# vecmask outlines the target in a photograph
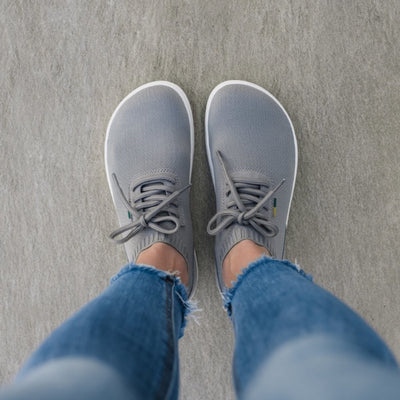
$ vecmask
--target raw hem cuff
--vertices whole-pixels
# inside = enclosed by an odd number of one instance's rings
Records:
[[[301,269],[298,265],[292,263],[287,260],[277,260],[266,256],[262,256],[262,257],[255,261],[249,264],[249,266],[243,269],[240,275],[238,275],[237,280],[231,288],[227,288],[223,291],[222,295],[224,303],[224,307],[230,317],[232,314],[232,307],[231,303],[236,291],[240,286],[245,278],[251,273],[258,268],[264,266],[268,266],[268,263],[273,262],[278,262],[292,269],[297,272],[302,276],[312,282],[313,282],[313,278],[311,274],[308,274]]]
[[[187,292],[185,286],[181,282],[180,278],[171,273],[166,272],[155,268],[151,266],[143,265],[139,265],[131,263],[122,268],[118,273],[111,278],[110,283],[111,285],[116,281],[122,276],[129,273],[137,271],[141,271],[156,276],[164,281],[173,283],[176,296],[178,297],[179,301],[183,307],[184,312],[183,314],[182,325],[179,334],[179,339],[183,336],[185,327],[186,327],[189,317],[193,317],[196,321],[196,319],[193,315],[194,312],[199,311],[195,302],[188,299]]]

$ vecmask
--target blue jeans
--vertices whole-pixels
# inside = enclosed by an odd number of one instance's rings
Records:
[[[265,257],[251,264],[239,278],[235,286],[225,293],[225,306],[232,320],[236,339],[233,363],[234,382],[238,397],[245,399],[301,400],[340,399],[400,399],[400,375],[395,359],[383,341],[361,318],[334,296],[313,283],[308,275],[289,262],[273,260]],[[179,378],[178,339],[182,336],[187,316],[191,309],[184,288],[175,277],[145,266],[127,265],[112,281],[110,286],[98,297],[86,305],[51,334],[27,362],[12,385],[2,391],[0,399],[87,399],[174,399],[178,397]]]

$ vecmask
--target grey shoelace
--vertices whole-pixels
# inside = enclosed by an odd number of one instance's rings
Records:
[[[279,231],[278,227],[269,221],[265,206],[267,202],[276,191],[285,183],[285,178],[275,187],[266,193],[260,187],[268,187],[265,183],[259,182],[253,182],[238,180],[234,183],[227,171],[221,152],[217,151],[217,156],[222,168],[223,173],[233,200],[228,203],[226,209],[218,212],[214,216],[209,222],[207,228],[207,232],[211,235],[216,235],[233,223],[237,223],[241,225],[249,225],[265,237],[273,237],[277,235]]]
[[[112,176],[114,183],[117,187],[121,199],[128,211],[132,216],[141,215],[132,222],[117,229],[109,235],[110,239],[119,244],[125,243],[136,234],[146,228],[150,228],[164,234],[172,234],[178,231],[180,226],[179,217],[177,213],[177,206],[172,201],[191,186],[190,184],[179,190],[174,190],[174,186],[171,181],[169,183],[164,180],[154,180],[150,182],[141,182],[142,190],[140,195],[136,197],[132,205],[130,204],[121,187],[114,172]],[[172,229],[161,225],[164,223],[172,223]],[[127,235],[119,239],[117,237],[126,232],[130,232]]]

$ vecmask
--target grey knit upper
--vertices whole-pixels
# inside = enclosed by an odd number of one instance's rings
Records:
[[[218,86],[210,96],[206,112],[206,137],[208,157],[215,189],[217,214],[210,222],[208,232],[216,235],[215,252],[218,281],[221,291],[224,287],[222,276],[222,262],[229,250],[239,241],[249,239],[260,245],[267,247],[273,257],[283,259],[287,219],[294,186],[297,163],[297,146],[293,128],[288,116],[280,104],[265,90],[253,84],[241,81],[229,81]]]
[[[141,251],[158,241],[170,244],[182,254],[188,264],[189,274],[188,293],[191,294],[196,280],[196,263],[193,246],[193,237],[189,203],[189,191],[193,152],[193,122],[189,102],[181,90],[175,85],[165,82],[157,82],[139,87],[123,100],[114,113],[109,124],[105,146],[105,156],[107,175],[120,227],[110,235],[116,241],[124,244],[128,260],[134,262]]]

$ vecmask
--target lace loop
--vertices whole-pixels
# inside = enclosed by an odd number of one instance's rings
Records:
[[[190,184],[179,190],[175,191],[168,195],[166,193],[172,191],[173,187],[160,184],[154,184],[148,189],[139,195],[135,201],[141,201],[137,204],[132,206],[125,195],[119,183],[115,173],[112,174],[113,181],[118,189],[118,193],[123,203],[129,212],[133,215],[141,214],[137,219],[113,231],[108,237],[117,244],[122,244],[128,241],[135,235],[146,228],[150,228],[162,234],[172,234],[177,232],[180,226],[179,219],[170,212],[168,212],[167,207],[173,205],[172,202],[183,192],[190,188]],[[163,227],[161,224],[167,222],[173,225],[170,228]],[[117,238],[126,232],[128,232],[125,237]],[[148,182],[144,182],[141,186],[150,185]],[[168,215],[157,215],[164,211]]]
[[[217,212],[210,220],[207,227],[207,232],[211,235],[216,235],[233,223],[237,223],[240,225],[249,225],[259,233],[265,237],[273,237],[277,235],[279,231],[278,227],[270,222],[265,212],[261,212],[270,198],[284,183],[285,178],[276,186],[266,194],[261,190],[254,187],[256,185],[242,182],[235,184],[227,171],[221,152],[217,150],[217,156],[222,168],[223,173],[233,199],[228,205],[227,209]],[[237,191],[240,187],[240,193]]]

